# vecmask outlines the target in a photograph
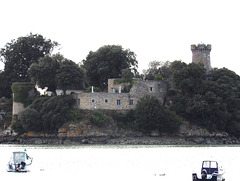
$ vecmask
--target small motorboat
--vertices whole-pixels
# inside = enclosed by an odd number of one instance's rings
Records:
[[[27,155],[26,151],[19,151],[17,152],[13,152],[9,162],[8,161],[7,171],[10,172],[26,172],[30,171],[29,168],[29,167],[32,163],[32,161],[33,159]]]
[[[207,160],[202,162],[201,174],[193,173],[192,176],[192,180],[195,181],[213,181],[225,181],[225,178],[223,177],[224,171],[222,168],[219,168],[218,163],[215,161],[211,161]]]

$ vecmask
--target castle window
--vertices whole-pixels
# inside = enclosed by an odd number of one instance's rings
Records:
[[[115,91],[115,88],[111,88],[111,92],[114,93],[115,93],[116,89]]]
[[[92,103],[96,102],[94,101],[96,100],[92,99]]]
[[[108,101],[109,100],[105,99],[105,103],[108,103]]]
[[[80,99],[77,99],[77,105],[80,106]]]
[[[129,105],[133,105],[133,101],[132,99],[129,101]]]
[[[150,90],[151,93],[153,91],[153,87],[150,87],[149,91]]]
[[[118,98],[117,103],[117,105],[121,105],[121,102]]]

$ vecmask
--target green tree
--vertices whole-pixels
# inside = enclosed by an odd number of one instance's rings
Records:
[[[170,67],[171,63],[168,61],[164,62],[160,61],[151,61],[148,66],[148,69],[147,70],[143,70],[145,78],[149,80],[151,80],[158,79],[161,75],[161,79],[167,80],[168,78],[169,80],[170,74]]]
[[[193,95],[193,94],[202,90],[203,81],[207,80],[206,79],[206,70],[203,66],[202,64],[191,63],[187,65],[188,64],[178,61],[176,61],[172,63],[170,67],[172,75],[173,80],[175,87],[181,90],[186,94],[189,95]]]
[[[138,129],[141,131],[148,133],[152,131],[157,130],[162,133],[173,133],[177,131],[179,126],[179,122],[180,120],[176,115],[175,113],[165,108],[164,107],[161,103],[156,97],[147,95],[140,99],[137,104],[135,110],[135,119]]]
[[[27,108],[20,112],[18,116],[18,120],[22,126],[23,130],[23,132],[32,131],[38,132],[42,129],[41,124],[41,119],[40,115],[38,111],[29,107],[27,107]]]
[[[56,96],[56,92],[57,84],[55,78],[58,70],[60,66],[60,64],[64,59],[64,57],[62,55],[58,54],[50,56],[48,55],[47,55],[43,57],[39,58],[38,62],[31,65],[28,71],[29,76],[31,77],[32,81],[38,84],[40,88],[48,87],[48,90],[53,92]]]
[[[44,97],[40,97],[37,99],[29,106],[23,111],[19,113],[17,120],[13,123],[12,128],[20,134],[29,131],[31,131],[49,133],[57,133],[58,130],[69,118],[70,111],[75,103],[75,99],[70,95],[66,96],[60,96]]]
[[[107,46],[100,47],[96,52],[90,51],[85,60],[83,60],[83,68],[87,70],[86,71],[87,77],[89,81],[89,84],[100,88],[103,90],[107,87],[107,83],[109,78],[120,78],[122,73],[123,68],[124,69],[131,68],[135,74],[137,71],[138,61],[136,60],[136,56],[134,52],[133,52],[128,49],[124,50],[122,46],[116,45],[105,45]]]
[[[101,127],[107,124],[108,123],[110,118],[103,113],[103,112],[96,110],[94,110],[91,115],[90,118],[90,120],[93,124],[98,126]]]
[[[177,61],[176,61],[171,64],[171,69],[174,82],[174,88],[179,89],[176,94],[172,94],[170,97],[172,101],[171,110],[177,113],[177,114],[194,123],[202,126],[206,128],[211,131],[226,131],[231,134],[239,136],[240,124],[240,77],[236,73],[229,70],[225,68],[221,69],[213,69],[210,74],[206,77],[206,72],[201,64],[187,64]]]
[[[9,84],[8,79],[9,78],[7,74],[5,73],[7,72],[1,71],[0,72],[0,83],[1,81],[0,86],[0,97],[8,97],[8,99],[10,95],[9,94],[9,88],[10,84],[9,86],[10,82]]]
[[[30,81],[30,79],[27,73],[28,69],[32,63],[33,63],[37,62],[40,57],[44,57],[45,55],[50,54],[54,47],[58,46],[58,42],[52,42],[51,40],[47,40],[41,35],[35,34],[31,34],[24,37],[20,37],[16,40],[12,40],[11,42],[6,44],[5,47],[0,50],[0,53],[1,59],[5,65],[4,71],[5,73],[5,77],[7,84],[5,88],[7,93],[5,96],[10,98],[11,94],[11,84],[14,82],[25,82]]]
[[[64,94],[66,94],[66,89],[75,84],[80,84],[84,81],[85,73],[84,75],[84,70],[71,60],[65,59],[64,61],[60,63],[60,66],[56,73],[56,75],[55,79],[58,86],[63,90]]]

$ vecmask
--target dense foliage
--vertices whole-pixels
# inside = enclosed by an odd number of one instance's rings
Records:
[[[193,63],[187,64],[180,61],[174,61],[167,68],[170,76],[165,77],[170,86],[168,94],[168,99],[170,99],[172,103],[170,109],[178,115],[192,123],[197,124],[211,131],[225,131],[233,135],[240,136],[240,77],[235,73],[225,68],[219,69],[213,69],[208,75],[202,64],[195,64]],[[159,71],[156,72],[161,75]]]
[[[70,111],[75,102],[75,100],[72,96],[68,95],[70,96],[63,96],[45,97],[41,97],[37,99],[29,106],[24,110],[20,112],[18,116],[18,120],[15,121],[12,126],[13,129],[20,133],[31,131],[49,133],[56,133],[61,126],[66,122],[68,121]]]
[[[164,107],[161,103],[156,97],[147,95],[140,99],[137,104],[135,110],[134,114],[135,116],[135,120],[138,129],[144,132],[149,132],[157,130],[161,133],[172,133],[177,131],[179,126],[180,120],[175,114]]]
[[[14,82],[12,85],[11,90],[12,88],[12,93],[14,94],[13,99],[13,101],[17,102],[21,102],[24,103],[29,96],[30,91],[32,91],[34,86],[32,83],[28,82]]]
[[[52,55],[54,56],[47,55],[43,57],[39,58],[38,62],[32,63],[28,71],[29,76],[30,76],[32,81],[37,83],[39,87],[45,88],[43,87],[48,87],[48,91],[53,91],[51,92],[55,93],[57,86],[55,79],[56,73],[59,68],[59,62],[60,62],[65,58],[59,54],[55,55]]]
[[[4,84],[1,84],[1,88],[2,90],[0,93],[3,93],[0,96],[4,96],[9,97],[11,96],[11,84],[14,82],[25,82],[30,81],[30,79],[27,72],[31,64],[37,62],[40,57],[43,57],[48,54],[52,51],[54,47],[58,46],[58,42],[53,42],[50,40],[45,39],[42,35],[35,34],[31,34],[24,37],[20,37],[16,40],[12,40],[11,42],[6,44],[5,47],[0,50],[0,55],[1,59],[5,65],[4,67],[4,71],[0,74],[0,79],[4,79]]]
[[[125,114],[121,113],[116,113],[112,114],[113,119],[117,121],[117,125],[120,127],[124,128],[133,129],[144,133],[149,134],[153,131],[157,131],[160,133],[174,133],[178,131],[179,125],[181,121],[181,119],[173,112],[164,107],[160,101],[156,97],[147,95],[140,99],[137,104],[135,109],[129,111]]]
[[[58,87],[62,89],[65,95],[67,88],[68,88],[72,86],[82,84],[83,81],[84,83],[85,77],[85,73],[83,69],[74,62],[65,58],[61,55],[60,54],[56,54],[51,56],[48,55],[42,58],[40,58],[38,62],[31,65],[28,71],[29,74],[33,82],[37,83],[40,87],[45,88],[43,87],[48,87],[48,91],[49,91],[53,92],[56,96],[56,88]]]
[[[84,81],[85,74],[84,73],[83,69],[79,67],[76,63],[70,60],[66,59],[64,61],[60,63],[59,69],[57,70],[55,79],[58,86],[63,90],[64,94],[66,94],[66,91],[70,86],[77,85]]]
[[[83,60],[83,66],[86,70],[87,77],[89,82],[90,86],[95,86],[100,88],[103,90],[107,87],[107,83],[109,78],[120,78],[122,74],[122,70],[125,69],[129,68],[133,70],[133,72],[137,72],[138,61],[136,60],[136,56],[134,52],[133,52],[128,49],[124,50],[122,46],[116,45],[105,45],[107,46],[100,47],[96,52],[90,51],[85,60]]]
[[[0,109],[1,113],[2,111],[6,113],[1,116],[2,119],[0,119],[0,127],[5,129],[5,128],[9,127],[12,121],[12,101],[11,99],[1,98],[0,99]]]
[[[93,124],[98,126],[101,127],[107,124],[108,123],[110,118],[105,114],[103,112],[96,110],[94,110],[91,115],[90,118],[91,123],[93,123]]]

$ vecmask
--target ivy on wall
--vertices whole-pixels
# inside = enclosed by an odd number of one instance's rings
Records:
[[[13,96],[13,101],[18,102],[25,103],[29,97],[29,93],[34,87],[34,85],[32,83],[28,82],[14,82],[12,85],[11,90],[12,88]]]

